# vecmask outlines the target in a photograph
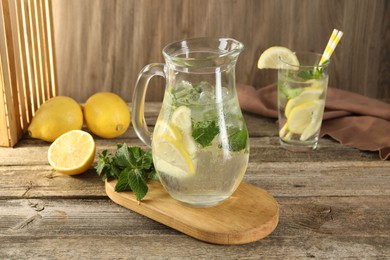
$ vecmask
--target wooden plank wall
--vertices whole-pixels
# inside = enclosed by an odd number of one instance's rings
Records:
[[[71,96],[83,103],[90,95],[98,91],[112,91],[122,96],[126,101],[130,101],[138,73],[146,64],[164,61],[160,50],[170,42],[187,38],[210,36],[216,37],[225,36],[236,38],[245,44],[246,49],[240,57],[237,66],[237,81],[261,87],[276,80],[276,71],[260,71],[256,69],[256,62],[262,51],[273,45],[281,45],[296,50],[304,50],[322,52],[333,29],[337,28],[344,32],[344,36],[332,58],[329,85],[377,98],[390,99],[390,1],[384,0],[217,0],[109,0],[53,0],[53,8],[56,55],[59,94]],[[162,80],[153,78],[147,97],[148,101],[160,101],[163,93]]]

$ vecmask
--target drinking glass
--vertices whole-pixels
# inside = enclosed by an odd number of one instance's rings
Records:
[[[297,52],[296,55],[299,61],[300,65],[291,64],[280,58],[281,65],[278,71],[278,104],[279,138],[281,146],[286,149],[292,151],[311,151],[316,149],[318,145],[319,136],[324,110],[329,75],[328,74],[328,68],[329,62],[318,65],[321,58],[321,54],[306,52]]]

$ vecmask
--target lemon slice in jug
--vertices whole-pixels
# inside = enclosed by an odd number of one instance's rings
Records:
[[[160,121],[158,124],[156,132],[153,138],[153,150],[154,164],[157,170],[164,173],[175,177],[180,178],[192,175],[195,173],[195,166],[193,161],[185,146],[184,140],[180,130],[171,124]]]

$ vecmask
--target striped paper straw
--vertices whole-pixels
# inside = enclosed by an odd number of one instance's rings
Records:
[[[330,59],[330,57],[334,51],[341,38],[343,34],[343,32],[336,29],[334,29],[330,38],[323,54],[320,61],[319,65],[321,65],[325,62]]]

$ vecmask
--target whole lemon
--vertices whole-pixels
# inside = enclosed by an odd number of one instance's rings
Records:
[[[111,92],[99,92],[89,97],[85,104],[84,109],[84,116],[86,124],[89,130],[98,136],[105,138],[113,138],[121,135],[126,132],[129,126],[130,122],[130,112],[128,107],[124,100],[119,96]]]
[[[28,132],[31,137],[41,139],[49,142],[53,142],[57,138],[63,134],[71,130],[81,129],[83,124],[83,115],[81,107],[74,99],[66,96],[57,96],[50,99],[41,105],[36,112],[28,128]]]

